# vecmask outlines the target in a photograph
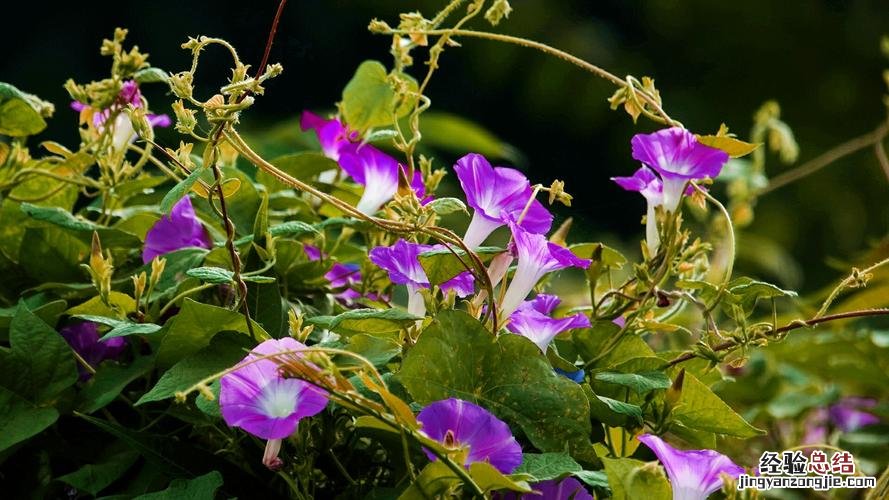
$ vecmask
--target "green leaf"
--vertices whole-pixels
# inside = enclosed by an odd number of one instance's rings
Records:
[[[261,276],[243,277],[248,283],[247,301],[253,317],[272,338],[279,338],[287,335],[289,326],[287,316],[288,306],[281,295],[280,290],[275,278]]]
[[[573,472],[573,475],[589,486],[610,491],[608,480],[607,476],[604,471],[584,471]]]
[[[455,277],[468,269],[461,263],[461,259],[468,264],[470,261],[465,251],[455,248],[451,250],[445,248],[427,251],[420,254],[419,261],[432,285],[438,285]],[[480,247],[474,251],[483,263],[487,263],[496,255],[505,251],[504,249],[496,247]]]
[[[653,390],[666,389],[670,387],[672,383],[669,377],[662,372],[656,371],[644,371],[646,372],[634,373],[600,372],[595,374],[594,378],[597,380],[627,387],[641,395]]]
[[[766,433],[752,426],[717,396],[704,384],[690,373],[686,372],[680,399],[677,405],[672,412],[672,418],[689,428],[744,438],[749,438]]]
[[[123,366],[116,364],[104,363],[100,366],[88,385],[78,395],[78,410],[84,413],[90,414],[104,407],[115,399],[127,385],[144,375],[154,367],[154,356],[142,356],[133,361],[129,366]]]
[[[127,450],[116,454],[99,463],[86,465],[71,473],[56,478],[78,490],[95,496],[123,475],[136,461],[139,457],[138,452],[131,450]]]
[[[349,310],[336,316],[318,316],[307,318],[305,322],[345,335],[353,335],[361,333],[372,334],[382,334],[395,332],[412,325],[423,318],[412,315],[402,310],[393,308],[387,309],[374,309],[369,308]]]
[[[198,267],[186,271],[187,276],[199,279],[207,283],[216,284],[229,284],[234,282],[234,273],[231,271],[217,267]]]
[[[147,67],[149,68],[144,68],[138,71],[134,74],[134,78],[139,84],[148,83],[166,83],[169,78],[166,72],[156,67]]]
[[[434,461],[427,465],[421,472],[413,483],[399,496],[399,500],[418,500],[432,498],[444,498],[444,494],[450,489],[462,482],[459,476],[441,461]],[[503,474],[486,462],[473,462],[467,470],[474,483],[486,492],[497,490],[509,490],[523,492],[528,492],[532,491],[528,483],[522,480],[514,480]],[[468,495],[469,489],[464,487],[463,492]]]
[[[457,212],[461,212],[468,213],[465,203],[456,198],[443,197],[445,198],[438,198],[429,203],[427,207],[432,209],[437,215],[445,215]]]
[[[272,236],[276,237],[280,236],[287,237],[297,237],[306,234],[320,234],[319,230],[311,225],[301,221],[289,221],[275,226],[270,227],[269,231]],[[243,237],[233,242],[237,245],[241,245],[253,241],[255,235],[251,234]]]
[[[23,137],[36,134],[44,130],[47,125],[43,117],[47,109],[52,110],[52,105],[44,102],[35,96],[23,92],[9,84],[0,82],[0,134],[15,137]]]
[[[793,297],[798,296],[796,292],[782,289],[772,284],[745,277],[733,279],[728,285],[728,289],[735,300],[748,314],[753,310],[757,300],[764,299],[782,297]]]
[[[134,335],[149,335],[159,331],[162,327],[158,325],[150,323],[139,323],[100,316],[81,314],[74,317],[112,327],[99,341],[104,341],[113,338]]]
[[[166,332],[159,345],[157,362],[159,367],[166,368],[199,351],[210,343],[211,339],[219,332],[227,330],[248,334],[247,324],[243,315],[236,311],[205,304],[186,298],[183,302],[180,310],[164,327]],[[257,336],[257,341],[262,341],[270,338],[260,325],[254,322],[253,329]]]
[[[317,152],[301,152],[273,158],[270,163],[292,177],[303,181],[307,181],[316,177],[321,173],[332,170],[339,171],[339,165],[333,160]],[[293,188],[289,185],[285,184],[264,170],[258,170],[257,175],[257,181],[264,185],[272,193]]]
[[[643,422],[643,413],[641,408],[637,405],[623,402],[610,398],[593,394],[591,390],[586,394],[589,398],[590,410],[593,417],[612,427],[624,426],[628,425],[641,426]],[[585,385],[584,387],[585,391],[589,386]]]
[[[167,489],[138,496],[133,500],[213,500],[216,496],[216,491],[223,483],[222,475],[217,471],[213,471],[193,479],[176,479],[172,481]]]
[[[21,244],[22,251],[19,256],[19,263],[34,279],[44,282],[77,282],[84,279],[84,274],[78,264],[89,254],[89,245],[79,238],[60,228],[51,226],[40,228],[26,228]]]
[[[168,253],[162,257],[166,260],[166,265],[151,296],[147,300],[152,301],[172,295],[182,280],[187,270],[199,266],[209,252],[205,249],[201,248],[187,248]],[[147,263],[132,272],[136,274],[145,271],[151,279],[151,263]]]
[[[407,113],[412,103],[404,103],[396,110],[396,94],[389,80],[389,76],[384,65],[377,61],[369,60],[363,62],[358,68],[352,79],[348,82],[343,91],[340,108],[346,122],[350,128],[362,133],[371,128],[391,125],[395,119]],[[412,84],[416,88],[416,81]]]
[[[162,199],[159,207],[161,212],[165,214],[169,214],[175,204],[183,198],[191,189],[205,171],[204,167],[195,167],[187,177],[172,187]]]
[[[47,408],[38,407],[6,388],[0,385],[0,452],[39,433],[51,425],[58,419],[59,415],[56,409],[51,407]]]
[[[174,397],[175,393],[186,389],[203,379],[213,374],[232,367],[244,358],[253,344],[248,337],[231,332],[223,332],[212,339],[210,345],[183,359],[163,374],[155,385],[134,404],[138,406],[149,402],[158,401]]]
[[[396,340],[361,333],[350,336],[346,349],[362,356],[372,363],[375,366],[381,366],[386,364],[393,358],[401,353],[402,347]],[[337,359],[338,365],[345,366],[358,364],[357,359],[346,357],[341,360]]]
[[[240,187],[235,194],[226,195],[226,200],[229,216],[235,226],[237,234],[241,235],[250,234],[252,230],[256,215],[259,209],[261,202],[259,194],[251,179],[242,171],[233,167],[224,167],[222,171],[226,182],[230,182],[239,181]]]
[[[535,481],[543,481],[560,478],[583,470],[581,466],[568,454],[560,452],[546,453],[540,454],[524,453],[522,462],[518,469],[514,473],[520,473],[529,474],[535,478]]]
[[[74,384],[77,379],[76,365],[71,349],[62,337],[28,309],[24,304],[20,304],[10,326],[10,350],[0,350],[0,385],[37,404],[52,401],[64,390]]]
[[[129,429],[120,425],[83,414],[75,413],[80,418],[103,431],[119,439],[147,460],[162,467],[166,471],[175,473],[179,475],[192,475],[188,469],[174,460],[175,454],[169,453],[168,447],[173,444],[169,439]]]
[[[420,129],[423,139],[423,145],[432,148],[462,155],[469,150],[483,155],[489,159],[506,159],[516,163],[523,163],[523,158],[520,152],[478,124],[465,118],[453,114],[437,112],[425,112],[420,123]]]
[[[518,474],[506,476],[489,463],[485,462],[472,462],[469,467],[469,473],[473,480],[484,492],[488,492],[498,490],[504,490],[515,491],[525,493],[530,493],[532,489],[527,481],[513,479],[513,477],[522,477]]]
[[[634,500],[642,497],[648,500],[669,500],[673,498],[671,487],[661,468],[654,462],[647,464],[638,460],[626,458],[602,458],[612,494],[612,500]]]
[[[594,461],[595,456],[588,438],[591,432],[589,405],[580,385],[556,374],[539,349],[526,338],[516,335],[506,335],[496,338],[475,319],[462,311],[442,311],[421,334],[417,343],[408,352],[396,377],[420,405],[454,396],[482,405],[501,418],[519,425],[533,445],[544,452],[569,450],[575,458]]]
[[[93,231],[99,235],[103,248],[118,247],[139,247],[143,244],[137,236],[118,229],[106,227],[85,219],[75,217],[67,210],[57,207],[47,207],[39,206],[28,203],[22,203],[19,208],[27,215],[36,220],[47,222],[59,227],[81,233],[85,242],[91,239]]]
[[[115,291],[111,291],[108,297],[108,301],[112,307],[105,304],[100,296],[96,296],[84,302],[65,311],[69,316],[86,315],[102,316],[109,317],[121,314],[128,314],[135,311],[136,307],[135,300],[127,294]]]

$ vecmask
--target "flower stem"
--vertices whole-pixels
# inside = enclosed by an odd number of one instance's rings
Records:
[[[869,309],[852,311],[817,317],[807,320],[795,320],[784,326],[770,330],[762,334],[761,337],[769,337],[804,327],[809,327],[832,321],[861,317],[889,315],[889,308],[880,308],[878,309]],[[698,357],[692,352],[688,352],[675,358],[666,364],[667,368]],[[738,342],[731,339],[710,348],[715,352],[724,351],[739,346]]]

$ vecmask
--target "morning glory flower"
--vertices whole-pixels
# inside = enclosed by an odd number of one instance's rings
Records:
[[[84,359],[91,367],[96,368],[103,360],[116,358],[121,355],[126,348],[126,341],[124,337],[115,337],[101,342],[96,323],[91,322],[80,322],[65,326],[59,332],[72,349]],[[78,364],[78,369],[81,381],[87,380],[92,376],[84,367]]]
[[[657,436],[649,434],[639,435],[638,439],[653,451],[665,468],[671,484],[673,493],[673,500],[704,500],[712,493],[720,489],[723,483],[721,474],[726,474],[734,478],[745,472],[743,468],[733,463],[730,458],[713,450],[690,450],[686,451],[675,449]]]
[[[510,220],[518,220],[533,194],[529,181],[522,173],[514,169],[502,167],[494,167],[481,155],[472,153],[465,156],[458,160],[454,168],[469,204],[475,211],[463,240],[469,248],[477,248],[496,229],[506,224]],[[519,224],[528,232],[544,234],[549,231],[552,223],[552,214],[535,198]]]
[[[358,137],[357,132],[350,132],[346,126],[336,118],[326,119],[308,111],[304,111],[301,116],[300,121],[300,126],[303,131],[314,130],[322,149],[323,154],[334,161],[338,161],[340,156],[340,151],[346,146],[353,142],[357,141]]]
[[[806,432],[801,444],[813,444],[826,442],[828,435],[828,423],[843,432],[853,432],[863,427],[876,424],[881,421],[878,416],[863,410],[875,407],[877,403],[875,399],[851,396],[843,398],[827,408],[819,408],[812,412],[806,420]]]
[[[545,353],[548,345],[558,334],[569,329],[590,327],[591,323],[587,317],[581,313],[562,318],[554,318],[550,316],[561,301],[556,295],[538,294],[534,299],[522,302],[511,316],[507,328],[513,332],[528,338],[533,342]]]
[[[729,155],[724,151],[699,143],[695,135],[680,127],[673,127],[650,134],[636,134],[631,141],[633,158],[644,163],[659,174],[663,183],[662,203],[665,209],[671,212],[676,210],[687,182],[708,177],[714,178],[718,176],[723,166],[729,160]]]
[[[169,215],[165,215],[150,228],[146,235],[143,253],[143,262],[148,263],[156,257],[182,248],[189,247],[212,248],[212,241],[196,216],[190,198],[186,195],[174,205]]]
[[[361,282],[360,266],[349,263],[341,263],[337,262],[332,264],[330,270],[326,272],[324,276],[327,280],[332,290],[341,290],[333,294],[339,301],[348,306],[353,304],[362,295],[353,287]],[[315,261],[320,260],[322,256],[319,248],[309,244],[305,244],[303,248],[309,259]]]
[[[572,477],[567,477],[560,480],[556,479],[538,482],[530,485],[534,492],[521,494],[517,492],[499,493],[494,497],[503,500],[593,500],[592,496],[581,484],[578,480]]]
[[[436,246],[411,243],[402,239],[389,247],[376,247],[369,252],[369,258],[376,265],[388,271],[391,283],[406,285],[408,290],[408,312],[417,316],[423,316],[425,312],[425,305],[422,295],[418,292],[422,288],[430,288],[430,284],[427,276],[419,261],[419,255],[424,252],[436,249]],[[454,289],[457,295],[463,297],[474,293],[474,281],[471,274],[467,271],[441,284],[440,288],[445,292]]]
[[[347,174],[353,178],[357,183],[365,186],[364,192],[356,208],[363,213],[372,214],[376,212],[397,193],[398,185],[399,164],[395,159],[371,145],[353,143],[340,147],[339,164]],[[422,180],[422,174],[416,169],[411,180],[411,186],[422,201],[425,192]]]
[[[643,166],[639,169],[630,177],[612,177],[611,179],[626,190],[639,192],[647,200],[646,225],[646,241],[649,252],[652,256],[655,254],[659,245],[659,235],[657,229],[655,208],[663,204],[663,184],[660,179],[648,168]]]
[[[504,316],[513,314],[543,275],[551,272],[569,267],[588,268],[591,260],[579,258],[566,248],[548,241],[544,235],[531,233],[510,222],[510,227],[513,237],[513,249],[518,261],[516,270],[512,280],[509,284],[499,311]]]
[[[253,435],[268,441],[263,463],[271,469],[279,468],[283,463],[277,456],[282,440],[294,433],[301,419],[315,415],[324,409],[328,401],[326,392],[308,382],[294,378],[285,378],[280,374],[277,363],[271,359],[263,359],[248,364],[222,377],[220,384],[219,404],[224,421],[231,427],[238,427]],[[242,360],[241,364],[247,363],[260,357],[281,352],[302,350],[307,347],[289,336],[278,340],[273,339],[262,342]]]
[[[866,426],[876,424],[880,422],[879,418],[871,413],[862,410],[872,408],[877,405],[877,401],[871,398],[855,397],[850,396],[842,398],[835,404],[829,407],[828,412],[830,421],[838,428],[844,432],[851,432]]]
[[[521,447],[514,437],[508,425],[480,406],[460,399],[451,398],[430,403],[417,416],[417,421],[422,424],[421,431],[430,438],[452,449],[469,448],[464,465],[468,466],[474,462],[487,462],[502,473],[507,474],[511,473],[522,463],[522,452]],[[434,462],[437,458],[434,454],[424,449],[428,458]]]

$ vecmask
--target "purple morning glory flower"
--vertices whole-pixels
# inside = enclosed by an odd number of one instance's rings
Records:
[[[591,323],[585,315],[580,313],[562,318],[554,318],[550,316],[561,301],[556,295],[538,294],[534,299],[522,302],[511,316],[507,328],[513,332],[528,338],[533,342],[545,353],[548,345],[558,334],[569,329],[590,327]]]
[[[852,432],[866,426],[877,424],[881,421],[877,416],[863,410],[875,407],[877,403],[875,399],[850,396],[841,399],[827,408],[818,408],[810,413],[805,422],[806,432],[802,440],[803,444],[825,443],[828,438],[828,423],[843,432]]]
[[[723,166],[729,160],[729,155],[724,151],[699,143],[694,134],[680,127],[673,127],[650,134],[636,134],[631,141],[633,158],[644,163],[659,174],[663,183],[663,194],[662,203],[667,211],[676,211],[687,181],[702,179],[706,177],[714,178],[718,176]]]
[[[643,166],[639,169],[630,177],[612,177],[613,181],[626,190],[631,191],[636,191],[643,195],[647,202],[646,229],[646,241],[650,254],[653,256],[656,252],[659,245],[659,237],[657,229],[655,208],[663,203],[663,184],[660,179],[648,168]]]
[[[90,366],[95,367],[105,359],[112,359],[121,355],[126,348],[126,340],[122,337],[115,337],[101,342],[96,323],[91,322],[80,322],[65,326],[59,331],[62,336],[75,352],[81,356]],[[78,364],[78,369],[81,381],[87,380],[92,376],[84,367]]]
[[[588,268],[591,260],[578,258],[568,249],[548,241],[545,236],[528,232],[513,223],[509,223],[514,242],[512,246],[518,261],[516,270],[512,280],[509,285],[500,308],[500,315],[511,315],[528,295],[541,277],[550,272],[570,267]]]
[[[263,463],[271,469],[279,468],[283,463],[277,456],[282,440],[295,431],[301,419],[316,415],[326,407],[328,399],[325,391],[300,379],[282,377],[276,362],[271,359],[264,359],[246,365],[222,377],[220,384],[219,404],[223,418],[229,427],[239,427],[251,434],[268,441]],[[257,346],[240,363],[246,363],[262,356],[281,352],[302,350],[306,347],[294,339],[286,337],[278,340],[273,339],[265,341]]]
[[[494,497],[505,500],[593,500],[592,496],[581,484],[578,480],[572,477],[568,477],[560,480],[555,479],[530,484],[535,492],[522,494],[515,492],[511,492],[498,494]]]
[[[483,408],[470,402],[453,398],[430,403],[417,416],[417,421],[422,424],[422,432],[432,439],[439,442],[452,449],[469,448],[464,466],[475,462],[487,462],[504,474],[512,473],[522,462],[522,452],[521,447],[512,434],[508,425]],[[436,458],[429,450],[424,450],[430,460],[435,462]]]
[[[340,156],[340,152],[343,147],[357,141],[358,137],[357,132],[350,132],[346,126],[336,118],[326,119],[308,111],[304,111],[301,116],[300,122],[300,126],[303,131],[311,129],[315,132],[321,146],[323,154],[334,161],[338,161]]]
[[[869,409],[877,406],[877,401],[871,398],[855,397],[851,396],[842,398],[828,409],[829,418],[832,423],[843,432],[851,432],[863,427],[879,423],[880,418],[862,409]]]
[[[376,212],[387,202],[394,197],[398,189],[399,164],[396,159],[390,156],[371,145],[353,143],[345,145],[340,148],[339,164],[347,174],[351,176],[357,183],[365,186],[364,193],[355,208],[366,214],[372,214]],[[420,199],[424,199],[425,189],[422,182],[422,175],[417,169],[411,181],[411,185]]]
[[[654,452],[666,470],[672,487],[674,500],[704,500],[712,493],[721,488],[723,482],[720,474],[726,474],[734,478],[745,472],[743,468],[733,463],[730,458],[713,450],[690,450],[686,451],[675,449],[657,436],[645,433],[637,438]]]
[[[419,261],[419,255],[424,252],[436,249],[436,246],[411,243],[402,239],[389,247],[376,247],[369,252],[369,258],[376,265],[388,271],[391,283],[406,285],[408,290],[408,312],[417,316],[423,316],[425,312],[425,306],[422,295],[418,292],[422,288],[429,288],[430,284],[427,276]],[[446,292],[453,289],[457,295],[463,297],[474,293],[474,281],[471,274],[467,271],[441,284],[442,291]]]
[[[324,277],[328,280],[330,287],[334,290],[340,290],[333,295],[344,304],[348,306],[353,304],[362,295],[353,287],[361,282],[360,266],[353,264],[337,263],[332,264],[330,270],[325,273]],[[303,248],[310,260],[316,261],[321,259],[321,251],[316,247],[306,243]]]
[[[482,155],[471,153],[459,159],[454,167],[469,204],[475,211],[463,240],[469,248],[478,248],[495,229],[506,224],[510,220],[517,221],[533,193],[528,179],[520,172],[514,169],[502,167],[493,167]],[[552,214],[535,198],[519,224],[527,231],[543,234],[549,231],[552,223]]]
[[[190,198],[186,195],[174,205],[169,215],[165,215],[150,228],[146,235],[143,253],[143,262],[148,263],[156,257],[183,248],[189,247],[212,248],[212,241],[196,216]]]

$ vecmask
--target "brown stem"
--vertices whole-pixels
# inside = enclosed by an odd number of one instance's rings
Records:
[[[787,332],[804,327],[811,327],[819,324],[837,320],[871,316],[889,315],[889,308],[881,308],[879,309],[871,309],[850,311],[842,313],[833,314],[807,320],[796,320],[784,326],[763,333],[761,337],[768,337]],[[666,364],[667,367],[671,367],[683,362],[696,358],[695,353],[688,352],[675,358]],[[729,340],[712,347],[713,352],[718,352],[728,350],[739,345],[735,340]]]
[[[817,157],[793,169],[783,173],[771,179],[768,185],[756,193],[759,197],[811,174],[850,154],[879,143],[889,134],[889,121],[886,121],[875,129],[867,133],[840,144]]]

